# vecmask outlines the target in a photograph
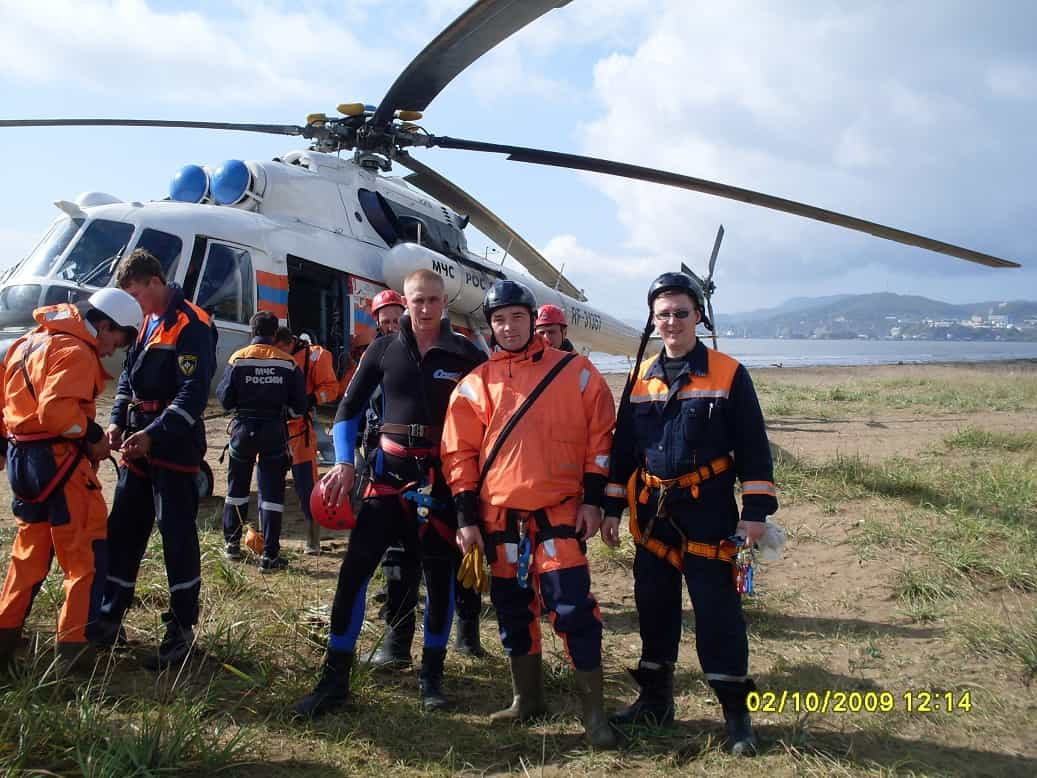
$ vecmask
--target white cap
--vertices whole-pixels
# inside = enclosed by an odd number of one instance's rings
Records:
[[[141,307],[133,297],[123,290],[111,287],[106,287],[95,292],[87,299],[90,305],[113,320],[119,327],[139,330],[143,321],[143,313]]]

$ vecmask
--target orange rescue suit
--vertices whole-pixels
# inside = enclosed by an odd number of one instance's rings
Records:
[[[508,510],[526,512],[544,510],[551,526],[574,526],[578,507],[586,500],[599,505],[607,474],[615,415],[613,398],[605,381],[585,356],[578,356],[560,372],[515,427],[503,445],[479,492],[483,532],[487,538],[506,531]],[[497,351],[462,380],[451,397],[442,438],[443,473],[454,495],[477,489],[481,468],[503,427],[554,365],[566,356],[565,352],[545,346],[541,338],[534,338],[524,352]],[[540,573],[587,563],[577,541],[566,538],[551,544],[538,544],[530,572]],[[493,575],[515,576],[514,565],[507,564],[512,550],[505,548],[494,552]],[[594,500],[584,495],[585,482],[599,483]]]
[[[339,383],[335,373],[331,353],[318,345],[307,345],[294,350],[291,355],[305,378],[305,391],[310,401],[310,412],[317,405],[324,405],[337,401],[339,394]],[[288,425],[289,442],[293,465],[312,463],[316,479],[317,441],[311,414],[307,413],[303,417],[289,420]]]
[[[104,576],[107,510],[92,463],[80,453],[89,427],[95,426],[95,400],[108,378],[100,362],[95,334],[74,305],[62,304],[36,309],[32,315],[40,326],[13,344],[5,359],[0,387],[3,426],[10,439],[8,465],[18,529],[12,548],[12,557],[0,599],[0,628],[22,628],[38,588],[49,572],[53,555],[64,570],[65,600],[58,620],[58,642],[81,643],[87,639],[87,625],[95,620],[100,606],[100,592],[92,593],[96,576]],[[40,499],[51,482],[60,484],[44,499]],[[66,480],[59,482],[65,467],[70,469]]]

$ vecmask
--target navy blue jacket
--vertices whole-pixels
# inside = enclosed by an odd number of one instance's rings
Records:
[[[142,327],[137,341],[129,347],[124,369],[119,379],[110,421],[125,431],[145,430],[151,438],[151,458],[194,467],[202,461],[206,445],[202,415],[207,403],[210,383],[214,374],[217,332],[206,312],[186,299],[179,285],[169,284],[170,301],[161,321],[145,342],[146,324]],[[150,406],[133,406],[138,401],[156,403],[158,407]]]
[[[606,515],[618,516],[626,506],[626,484],[636,468],[643,468],[659,478],[676,478],[725,455],[733,456],[735,467],[701,483],[699,500],[688,499],[673,508],[675,513],[718,515],[736,512],[733,488],[736,475],[742,485],[742,519],[760,521],[777,510],[772,458],[762,413],[749,372],[733,358],[708,348],[699,340],[673,383],[668,385],[659,354],[643,362],[628,405],[620,411],[613,443],[609,481],[606,491]]]

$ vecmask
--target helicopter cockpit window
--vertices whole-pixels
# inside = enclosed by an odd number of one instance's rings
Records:
[[[23,266],[22,273],[26,275],[43,276],[47,274],[54,259],[64,251],[82,226],[85,220],[81,218],[72,219],[64,218],[55,223],[26,260]]]
[[[249,251],[222,244],[212,243],[209,249],[195,302],[198,306],[212,314],[215,318],[225,321],[247,324],[254,311],[254,298],[252,284],[252,265]]]
[[[359,202],[368,222],[388,246],[393,246],[399,240],[399,233],[395,216],[384,199],[379,193],[364,189],[359,189],[357,194]]]
[[[158,230],[147,228],[142,231],[136,247],[149,250],[159,261],[168,280],[174,278],[176,273],[176,265],[182,251],[182,242],[180,238],[174,235]]]
[[[135,228],[131,224],[109,220],[97,219],[89,223],[76,244],[56,272],[56,278],[94,286],[104,286],[108,284],[118,260],[123,254]]]

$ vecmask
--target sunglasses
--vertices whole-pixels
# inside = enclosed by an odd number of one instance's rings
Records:
[[[672,319],[682,320],[688,318],[691,313],[690,309],[680,309],[673,311],[664,311],[653,314],[653,318],[657,321],[666,321]]]

